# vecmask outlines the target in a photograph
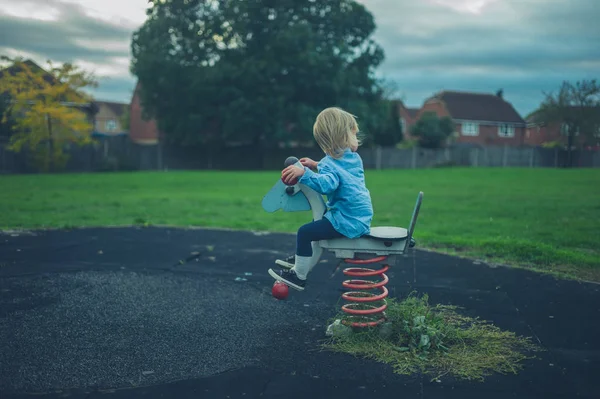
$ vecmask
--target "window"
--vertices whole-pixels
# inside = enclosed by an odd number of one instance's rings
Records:
[[[107,120],[105,124],[105,126],[108,131],[112,131],[116,130],[117,126],[116,121],[114,120]]]
[[[515,135],[515,129],[513,125],[503,124],[505,125],[500,125],[498,128],[498,135],[501,137],[514,137]]]
[[[465,136],[477,136],[478,134],[478,124],[476,123],[468,122],[464,122],[462,125],[462,134]]]
[[[562,123],[560,128],[561,134],[566,136],[569,135],[570,131],[570,127],[568,124],[564,123]],[[579,127],[575,127],[574,137],[579,135]]]
[[[407,134],[406,129],[406,120],[404,118],[400,118],[400,124],[402,131],[403,134]]]

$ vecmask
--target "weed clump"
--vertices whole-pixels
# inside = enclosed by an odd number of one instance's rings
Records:
[[[458,313],[458,307],[446,305],[430,305],[426,294],[420,298],[412,294],[400,303],[394,299],[388,299],[386,334],[381,334],[380,328],[356,329],[350,334],[335,335],[326,341],[322,347],[333,351],[341,352],[372,359],[391,365],[396,373],[408,375],[418,372],[433,375],[432,381],[449,374],[459,379],[482,381],[494,372],[505,374],[511,373],[515,374],[522,369],[522,361],[534,357],[525,355],[526,352],[541,351],[539,347],[531,343],[530,338],[520,337],[511,332],[502,330],[490,323]],[[347,317],[343,313],[337,319]]]

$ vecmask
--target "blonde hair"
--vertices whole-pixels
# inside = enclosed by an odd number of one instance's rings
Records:
[[[331,107],[325,109],[319,113],[313,127],[313,135],[318,144],[325,153],[335,158],[341,157],[347,148],[356,148],[360,145],[360,141],[357,135],[359,130],[355,116],[337,107]]]

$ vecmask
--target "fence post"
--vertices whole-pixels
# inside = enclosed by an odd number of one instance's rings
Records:
[[[555,157],[554,164],[555,168],[558,167],[558,148],[555,147]]]
[[[475,148],[474,167],[478,167],[479,150],[479,148]]]
[[[375,161],[376,165],[376,170],[381,170],[382,154],[382,150],[381,146],[378,145],[376,148]]]
[[[534,165],[535,148],[531,148],[530,155],[530,167],[531,169]]]
[[[162,170],[163,169],[162,164],[162,147],[160,139],[157,144],[157,168],[158,170]]]
[[[503,158],[502,163],[503,167],[506,167],[507,165],[507,147],[508,146],[504,145],[503,150]]]

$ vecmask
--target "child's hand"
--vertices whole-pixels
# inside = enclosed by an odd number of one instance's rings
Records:
[[[282,181],[286,184],[296,184],[298,180],[305,172],[305,170],[294,165],[291,165],[287,167],[282,171]]]
[[[299,160],[302,165],[312,170],[316,170],[317,168],[318,163],[313,160],[309,158],[305,157],[306,158],[302,158]]]

